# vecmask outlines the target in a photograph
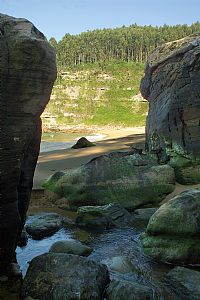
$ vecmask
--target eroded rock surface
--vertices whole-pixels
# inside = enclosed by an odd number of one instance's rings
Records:
[[[175,267],[167,274],[166,278],[168,283],[171,288],[181,299],[188,300],[199,300],[200,298],[200,284],[199,286],[200,278],[200,272],[193,270],[181,267]]]
[[[176,177],[177,181],[183,184],[190,184],[200,182],[200,138],[200,87],[199,83],[200,73],[200,36],[194,35],[173,42],[167,43],[159,47],[150,55],[146,66],[145,75],[141,82],[141,90],[142,94],[149,102],[149,111],[147,119],[146,130],[147,139],[146,141],[149,152],[156,154],[161,162],[170,159],[170,163],[175,167]]]
[[[56,75],[56,63],[54,50],[49,44],[44,36],[33,24],[26,20],[14,18],[6,15],[0,14],[0,173],[0,274],[3,268],[14,259],[16,246],[25,222],[26,212],[28,208],[32,184],[34,170],[39,152],[41,135],[41,123],[40,116],[49,100],[51,91]]]
[[[155,259],[170,263],[179,264],[200,264],[200,238],[199,240],[200,232],[200,189],[190,189],[192,190],[185,191],[180,194],[161,206],[153,215],[150,219],[145,234],[142,238],[142,243],[146,254],[151,256]]]
[[[32,236],[33,239],[41,239],[45,237],[53,235],[55,233],[65,225],[65,218],[56,213],[41,213],[29,217],[26,226],[26,230],[28,234]]]
[[[78,209],[77,214],[76,222],[78,226],[82,227],[99,228],[106,229],[114,227],[123,227],[128,225],[131,219],[131,214],[124,208],[119,204],[115,203],[110,203],[110,204],[103,206],[83,206]]]
[[[106,292],[107,300],[151,300],[153,299],[153,295],[152,290],[148,287],[142,284],[137,283],[137,282],[122,280],[112,280]]]
[[[174,190],[174,184],[175,180],[173,168],[167,165],[157,165],[154,160],[150,160],[145,155],[133,154],[129,152],[114,152],[109,154],[103,155],[91,160],[90,162],[76,169],[66,171],[65,174],[61,173],[56,173],[44,183],[44,187],[66,198],[66,201],[70,207],[75,209],[83,205],[103,205],[115,202],[128,209],[134,209],[148,203],[157,203],[163,199],[166,195]]]
[[[81,256],[59,253],[48,253],[37,257],[32,260],[24,280],[24,296],[29,296],[41,300],[49,300],[47,299],[57,300],[61,299],[66,300],[101,300],[106,287],[109,282],[109,277],[107,268],[105,265],[97,263]]]

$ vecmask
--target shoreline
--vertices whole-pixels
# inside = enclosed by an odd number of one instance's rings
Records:
[[[112,132],[119,130],[129,130],[139,128],[139,129],[142,128],[145,130],[145,126],[133,126],[113,125],[87,125],[83,124],[73,125],[60,125],[50,126],[43,124],[42,125],[42,132],[45,133],[55,132],[55,133],[59,132],[68,133],[79,133],[84,132],[89,133],[97,131],[97,132],[102,131],[110,131],[108,132],[114,131]]]
[[[69,148],[60,150],[55,150],[48,152],[44,152],[40,153],[37,164],[34,177],[33,189],[41,189],[42,182],[55,172],[60,170],[64,170],[75,168],[80,166],[88,162],[93,158],[98,156],[104,154],[114,151],[125,150],[129,149],[130,146],[134,144],[141,144],[142,148],[144,144],[145,134],[145,127],[123,127],[113,128],[107,126],[105,127],[99,127],[96,132],[100,134],[105,134],[106,136],[103,140],[96,142],[96,146],[87,148],[73,149]]]
[[[69,148],[40,153],[37,164],[34,177],[33,192],[33,199],[32,204],[34,207],[34,199],[42,197],[43,197],[43,191],[42,182],[55,172],[60,170],[67,171],[65,170],[76,168],[88,162],[92,159],[98,156],[114,151],[119,151],[128,150],[131,145],[137,145],[141,148],[144,148],[145,136],[145,127],[114,127],[116,128],[108,126],[104,127],[99,127],[97,131],[99,133],[107,135],[103,140],[96,142],[96,146],[87,148],[73,149]],[[192,185],[182,185],[176,182],[176,186],[174,191],[168,195],[166,197],[160,204],[163,204],[173,197],[185,190],[193,188],[200,188],[200,184]],[[43,199],[44,203],[44,207],[46,206],[47,200]],[[42,204],[39,199],[38,199],[38,203]]]

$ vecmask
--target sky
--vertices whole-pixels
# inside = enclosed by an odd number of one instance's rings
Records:
[[[0,12],[6,14],[27,19],[33,22],[36,27],[45,34],[47,38],[55,37],[58,42],[66,33],[74,34],[78,34],[84,31],[100,28],[113,28],[123,26],[128,26],[135,23],[139,25],[147,25],[160,26],[164,24],[172,25],[179,24],[191,24],[200,20],[200,0],[0,0]]]

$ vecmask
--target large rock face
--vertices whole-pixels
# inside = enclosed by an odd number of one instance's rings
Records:
[[[200,238],[199,240],[200,232],[200,189],[190,189],[192,190],[185,191],[180,194],[161,206],[152,216],[149,221],[146,231],[142,238],[142,242],[145,253],[151,256],[157,260],[159,260],[170,263],[179,264],[200,264]]]
[[[18,19],[0,14],[0,173],[0,269],[3,269],[13,258],[16,245],[25,221],[25,217],[29,202],[32,185],[33,175],[39,151],[41,132],[41,123],[40,116],[44,109],[49,99],[53,83],[56,77],[56,64],[54,51],[47,41],[43,34],[36,29],[33,24],[24,19]]]
[[[171,158],[170,162],[175,168],[177,180],[181,183],[187,184],[200,182],[200,154],[199,150],[200,146],[200,86],[199,82],[200,74],[200,36],[193,35],[180,40],[168,43],[156,49],[149,57],[146,68],[144,77],[141,83],[141,90],[142,94],[149,102],[149,113],[147,119],[146,131],[147,139],[146,141],[148,150],[157,154],[160,160],[167,160],[167,156]]]
[[[76,169],[69,170],[65,173],[57,172],[48,181],[44,183],[44,187],[57,193],[66,198],[66,200],[71,208],[76,208],[85,205],[103,205],[115,202],[120,204],[127,209],[134,209],[137,207],[150,203],[157,203],[166,196],[165,195],[173,191],[174,187],[174,169],[167,165],[158,165],[153,161],[149,161],[147,157],[139,154],[131,154],[128,152],[115,152],[100,156],[92,160],[88,163]]]

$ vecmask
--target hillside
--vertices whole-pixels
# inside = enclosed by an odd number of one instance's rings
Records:
[[[74,125],[78,124],[93,125],[107,125],[140,126],[145,124],[146,114],[148,108],[148,104],[142,100],[139,95],[139,86],[141,78],[143,74],[144,64],[151,52],[158,46],[166,42],[178,39],[200,31],[200,23],[197,22],[191,25],[179,25],[171,26],[165,25],[160,27],[131,25],[132,26],[110,29],[100,29],[89,31],[76,35],[66,34],[59,43],[53,38],[49,39],[51,44],[56,50],[58,71],[58,78],[54,87],[50,101],[43,116],[43,122],[46,126],[57,127],[63,125]]]
[[[43,120],[44,124],[54,126],[70,124],[74,125],[78,124],[93,125],[111,125],[134,126],[140,126],[145,124],[146,114],[148,107],[147,102],[143,100],[139,94],[139,88],[140,80],[143,74],[144,67],[144,63],[126,62],[116,61],[114,62],[105,62],[103,66],[99,63],[74,66],[67,70],[60,71],[58,78],[52,92],[51,99],[43,115]]]

